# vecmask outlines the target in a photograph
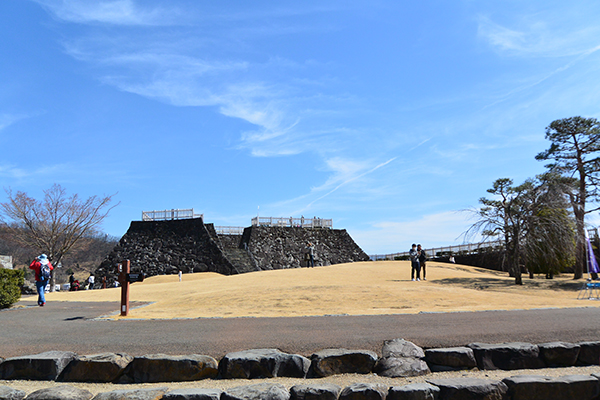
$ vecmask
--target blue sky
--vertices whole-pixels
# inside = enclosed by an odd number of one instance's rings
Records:
[[[193,208],[217,225],[248,226],[260,205],[260,216],[333,218],[334,227],[345,228],[368,254],[405,251],[413,241],[429,247],[461,243],[459,236],[471,223],[463,210],[474,206],[496,178],[511,177],[518,183],[544,170],[533,156],[548,147],[543,131],[552,120],[574,116],[599,117],[600,91],[600,3],[596,1],[475,1],[471,0],[377,1],[292,1],[109,0],[2,0],[0,6],[0,185],[38,197],[55,182],[82,196],[113,194],[119,203],[102,228],[118,237],[147,209]]]

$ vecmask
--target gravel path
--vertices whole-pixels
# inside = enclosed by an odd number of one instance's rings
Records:
[[[474,341],[492,343],[519,341],[538,343],[560,340],[570,342],[599,340],[600,324],[600,309],[595,307],[583,308],[531,310],[363,316],[335,316],[313,317],[152,320],[107,321],[95,318],[117,311],[118,303],[102,303],[49,302],[45,307],[29,306],[34,303],[20,302],[23,307],[0,312],[0,357],[8,357],[52,350],[70,350],[82,355],[103,352],[124,352],[134,356],[159,353],[172,354],[207,354],[219,359],[228,352],[254,348],[278,348],[286,352],[308,355],[321,349],[335,347],[372,350],[380,354],[383,340],[403,338],[423,347],[447,347],[467,344]]]

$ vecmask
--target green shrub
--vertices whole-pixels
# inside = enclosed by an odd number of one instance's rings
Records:
[[[0,268],[0,309],[10,307],[15,303],[19,301],[21,296],[21,287],[24,282],[24,276],[23,271],[19,270],[6,269]]]

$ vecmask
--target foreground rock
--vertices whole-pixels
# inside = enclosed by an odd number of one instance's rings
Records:
[[[23,391],[19,390],[6,386],[0,386],[0,399],[5,400],[21,400],[26,397],[26,393]]]
[[[371,351],[365,350],[326,349],[315,353],[311,357],[311,363],[309,376],[319,377],[323,377],[340,374],[349,373],[366,374],[371,373],[377,360],[377,354]]]
[[[162,400],[220,400],[221,395],[223,391],[216,389],[206,389],[194,388],[192,389],[180,389],[171,391],[165,394],[162,398]]]
[[[305,378],[308,372],[310,365],[310,360],[300,355],[284,353],[276,349],[255,349],[244,351],[229,353],[219,362],[219,373],[222,378],[229,379],[250,379],[261,378],[284,377]]]
[[[34,392],[27,396],[27,400],[88,400],[94,397],[92,393],[84,389],[77,388],[70,386],[65,385],[56,387],[38,390]]]
[[[178,356],[172,356],[160,354],[136,357],[129,365],[120,381],[122,383],[132,383],[175,382],[199,380],[216,377],[218,372],[217,367],[217,361],[213,358],[208,356],[195,354]]]
[[[150,389],[144,389],[122,390],[117,390],[109,392],[100,393],[95,396],[93,400],[161,400],[165,394],[168,390],[168,388],[154,388]]]
[[[515,342],[513,343],[494,344],[476,343],[469,344],[468,347],[473,350],[479,369],[495,370],[498,369],[506,370],[525,369],[537,369],[546,367],[539,357],[539,350],[538,346],[528,343]]]
[[[384,385],[376,384],[372,384],[358,383],[349,386],[343,389],[340,394],[339,400],[385,400],[387,395],[387,389]]]
[[[75,353],[62,351],[51,351],[38,354],[9,358],[3,361],[0,365],[0,376],[5,380],[23,379],[26,380],[56,380],[63,370],[76,355]]]
[[[414,358],[424,358],[425,354],[422,348],[409,341],[402,339],[395,339],[391,340],[385,341],[382,349],[382,358],[394,357],[399,358],[411,357]]]
[[[113,382],[119,378],[127,366],[132,362],[134,358],[126,354],[118,353],[104,353],[100,354],[83,356],[76,356],[66,367],[58,378],[59,381],[72,382]]]
[[[426,383],[415,383],[403,386],[396,386],[389,389],[387,400],[438,400],[440,389],[436,386]]]
[[[434,372],[469,369],[477,367],[477,363],[472,349],[467,347],[455,347],[449,348],[429,349],[425,351],[425,358],[431,370]]]
[[[374,368],[374,372],[381,376],[390,377],[405,377],[418,376],[428,374],[431,372],[427,363],[422,359],[410,357],[401,358],[391,357],[379,359]]]
[[[600,365],[600,341],[589,341],[577,343],[580,347],[580,351],[578,356],[577,365]]]
[[[504,400],[508,389],[506,383],[491,380],[471,378],[458,378],[456,379],[444,379],[428,380],[427,382],[439,388],[440,390],[439,398],[446,400]]]
[[[341,387],[334,384],[325,383],[323,384],[318,384],[306,385],[302,384],[293,386],[290,390],[291,396],[291,400],[337,400],[341,391]]]
[[[596,398],[600,392],[600,381],[592,376],[582,376],[572,375],[554,379],[549,377],[541,376],[519,376],[506,378],[502,381],[507,385],[510,399],[515,400],[543,400],[547,399],[560,400],[569,400],[573,399],[582,400],[591,400]]]
[[[226,390],[221,396],[221,400],[290,400],[290,393],[283,385],[279,384],[262,383],[258,384],[238,387]]]
[[[538,344],[541,358],[548,367],[568,367],[573,366],[576,364],[580,350],[580,346],[575,344],[563,342],[552,342],[548,343]]]

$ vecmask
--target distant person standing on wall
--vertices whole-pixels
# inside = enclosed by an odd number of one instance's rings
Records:
[[[36,288],[38,293],[38,305],[43,307],[46,303],[45,298],[45,293],[46,287],[50,279],[50,272],[54,269],[50,262],[45,254],[42,254],[32,261],[29,268],[35,271]]]
[[[409,255],[411,262],[411,280],[415,282],[415,272],[416,274],[416,281],[420,281],[420,270],[419,255],[417,251],[417,246],[416,244],[412,244],[411,248],[409,251]]]
[[[422,248],[421,244],[417,244],[417,250],[420,267],[422,271],[423,279],[424,280],[426,280],[426,266],[427,256],[426,252]]]

